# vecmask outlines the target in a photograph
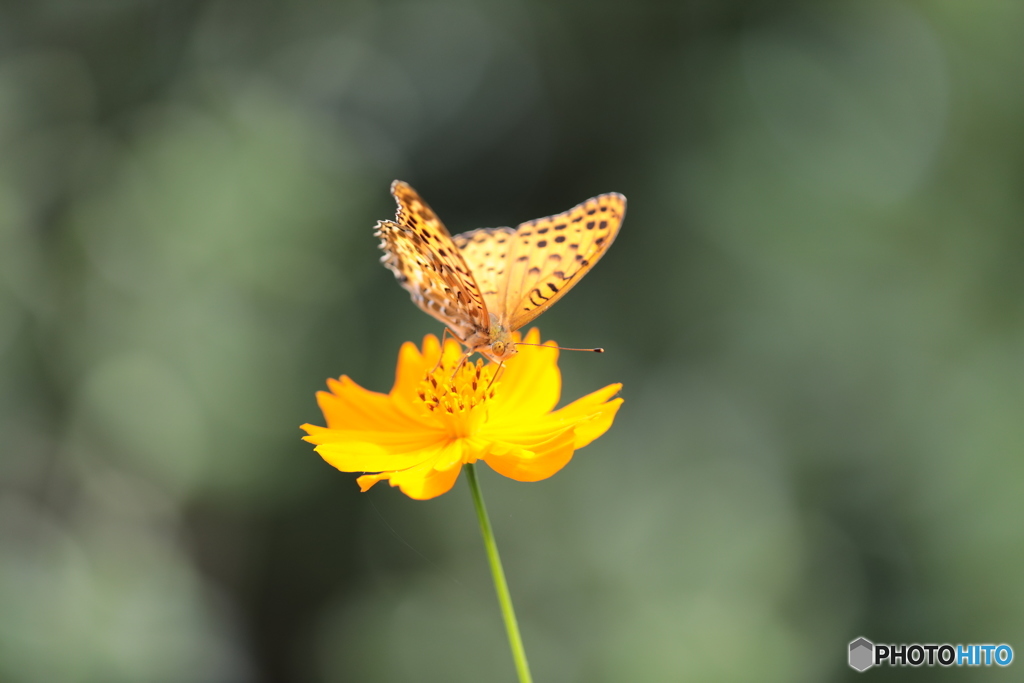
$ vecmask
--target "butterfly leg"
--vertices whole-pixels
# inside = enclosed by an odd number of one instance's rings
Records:
[[[505,361],[501,359],[498,363],[498,370],[495,371],[495,376],[491,378],[489,382],[487,382],[487,389],[490,389],[490,385],[494,384],[498,380],[498,376],[501,375],[503,370],[505,370]]]
[[[451,379],[454,379],[455,376],[473,353],[475,352],[471,350],[463,354],[460,360],[452,372]]]
[[[458,340],[458,337],[446,326],[443,331],[440,343],[441,349],[441,353],[437,363],[431,372],[432,373],[436,371],[442,364],[446,339],[450,336],[452,338]]]

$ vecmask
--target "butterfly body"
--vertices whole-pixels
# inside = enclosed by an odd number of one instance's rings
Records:
[[[516,354],[512,333],[532,321],[564,295],[602,257],[618,233],[626,208],[625,196],[615,193],[596,196],[565,212],[520,224],[517,228],[485,228],[451,236],[431,209],[407,183],[395,180],[390,189],[398,205],[395,221],[378,221],[376,235],[381,238],[382,260],[420,308],[443,323],[467,347],[467,354],[478,352],[497,362]]]

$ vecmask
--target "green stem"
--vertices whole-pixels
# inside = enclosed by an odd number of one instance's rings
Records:
[[[533,683],[513,607],[511,598],[492,529],[479,486],[474,464],[466,464],[467,477],[476,509],[498,599],[507,631],[510,647],[520,683]]]

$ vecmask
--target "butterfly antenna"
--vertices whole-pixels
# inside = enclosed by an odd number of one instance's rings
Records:
[[[594,348],[572,348],[556,346],[552,346],[547,344],[536,344],[520,342],[516,342],[517,346],[523,345],[544,347],[561,350],[572,351],[592,352],[597,353],[604,353],[605,349],[600,347]]]

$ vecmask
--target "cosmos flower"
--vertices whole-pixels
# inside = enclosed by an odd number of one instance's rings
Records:
[[[413,499],[430,499],[451,490],[463,465],[482,460],[498,473],[519,481],[537,481],[552,476],[568,463],[576,449],[586,446],[608,430],[623,399],[614,397],[622,385],[612,384],[554,411],[561,394],[561,374],[557,366],[558,350],[549,346],[518,346],[518,354],[505,362],[503,367],[480,360],[458,366],[463,353],[458,343],[449,339],[443,350],[436,336],[427,335],[420,350],[409,341],[400,348],[394,386],[388,395],[369,391],[345,376],[328,380],[329,392],[318,392],[317,399],[328,426],[301,425],[318,454],[340,471],[366,473],[357,480],[363,492],[384,479]],[[524,341],[538,345],[541,336],[535,327]]]

